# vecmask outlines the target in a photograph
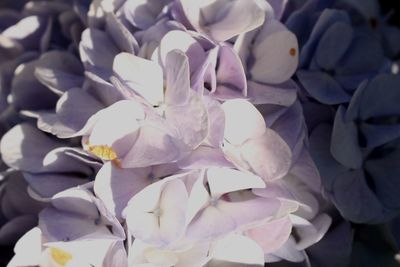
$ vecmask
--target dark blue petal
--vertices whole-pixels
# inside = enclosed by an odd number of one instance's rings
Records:
[[[365,168],[373,180],[374,188],[378,197],[387,208],[392,209],[397,209],[397,211],[400,211],[400,196],[399,192],[400,184],[400,166],[399,162],[400,156],[400,152],[398,150],[384,157],[385,158],[370,160],[366,161]]]
[[[340,106],[336,114],[333,128],[332,135],[330,150],[334,158],[344,166],[351,169],[359,169],[362,165],[363,160],[363,156],[359,144],[358,135],[358,131],[357,127],[353,121],[347,122],[344,117],[345,111],[344,106]]]
[[[316,54],[316,60],[318,64],[322,69],[327,70],[333,70],[341,59],[349,47],[352,41],[353,37],[353,28],[347,23],[341,22],[337,22],[327,29],[327,30],[322,37],[317,47]]]
[[[333,191],[332,195],[333,201],[343,217],[357,223],[373,222],[378,219],[381,219],[384,213],[382,205],[377,197],[368,185],[363,170],[357,170],[355,171],[349,171],[344,173],[337,177],[333,186]]]
[[[349,94],[345,92],[337,82],[328,74],[324,72],[310,72],[301,70],[297,72],[297,76],[300,82],[311,96],[320,102],[324,104],[332,105],[344,103],[349,102],[350,98]]]

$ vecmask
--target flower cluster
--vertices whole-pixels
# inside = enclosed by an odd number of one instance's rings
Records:
[[[0,137],[15,125],[29,120],[22,112],[32,110],[53,109],[57,100],[57,93],[63,88],[51,83],[55,79],[51,77],[57,68],[64,68],[68,63],[64,58],[71,62],[79,67],[81,63],[76,52],[80,39],[81,31],[85,28],[83,18],[84,12],[79,13],[75,11],[73,4],[66,1],[55,1],[51,2],[43,1],[19,1],[2,1],[0,12]],[[6,157],[3,152],[4,160],[0,160],[1,165],[0,186],[0,245],[14,244],[19,237],[37,224],[37,214],[46,205],[28,194],[29,182],[23,172],[26,169],[17,167],[10,169],[4,164]],[[22,148],[12,147],[9,153]],[[44,79],[39,79],[39,73],[47,74],[40,77]],[[34,141],[36,136],[30,136]],[[30,151],[32,156],[36,152]],[[38,146],[37,151],[42,149]]]
[[[1,155],[0,198],[0,244],[15,244],[14,256],[7,266],[98,266],[145,267],[260,266],[290,262],[315,266],[344,266],[349,263],[354,234],[350,223],[387,223],[400,214],[399,184],[397,180],[400,131],[398,57],[400,53],[400,30],[388,24],[381,16],[375,1],[333,0],[286,1],[282,0],[156,0],[30,1],[19,0],[0,8],[0,151]],[[394,219],[391,224],[394,239],[398,230]]]
[[[311,151],[321,173],[324,186],[331,199],[345,218],[358,223],[377,223],[386,222],[399,214],[400,206],[396,204],[399,200],[394,192],[398,188],[397,175],[397,140],[400,136],[399,112],[397,102],[400,96],[398,89],[400,85],[397,61],[400,54],[400,29],[387,24],[385,18],[380,18],[378,2],[372,1],[365,3],[358,1],[344,0],[340,1],[309,1],[288,16],[286,24],[294,31],[305,38],[302,45],[299,69],[296,76],[303,90],[305,114],[310,134]],[[304,25],[316,25],[310,29]]]

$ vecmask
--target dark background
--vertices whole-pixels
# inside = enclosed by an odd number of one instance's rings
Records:
[[[389,13],[391,11],[393,12],[392,16],[389,21],[391,23],[400,27],[400,9],[398,5],[396,8],[396,3],[399,4],[400,4],[400,2],[397,0],[380,0],[382,1],[378,1],[381,3],[382,13],[385,14]]]

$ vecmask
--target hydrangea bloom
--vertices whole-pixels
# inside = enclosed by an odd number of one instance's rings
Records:
[[[400,51],[398,39],[400,35],[399,29],[387,24],[380,14],[378,2],[374,1],[342,1],[310,1],[299,7],[294,7],[287,15],[286,23],[299,37],[301,45],[300,66],[296,76],[302,88],[306,119],[311,135],[311,151],[321,173],[324,186],[329,196],[344,217],[352,221],[362,223],[377,223],[387,221],[398,214],[398,209],[391,201],[397,202],[388,189],[396,186],[389,181],[394,181],[387,176],[380,165],[391,166],[391,173],[396,173],[390,162],[396,158],[389,151],[398,136],[396,130],[398,112],[390,107],[395,106],[397,78],[389,75],[393,73],[392,65]],[[310,31],[305,25],[315,25]]]
[[[290,263],[309,266],[342,266],[349,264],[354,235],[349,220],[358,223],[378,223],[398,216],[396,169],[398,134],[397,88],[400,82],[395,72],[400,32],[382,19],[374,1],[330,0],[323,1],[237,0],[94,0],[90,1],[16,1],[15,7],[22,15],[14,11],[0,13],[0,56],[1,106],[1,160],[9,167],[0,180],[1,215],[7,220],[0,230],[0,241],[14,242],[21,234],[26,233],[15,245],[15,255],[7,266],[130,266],[134,267],[243,266],[258,266]],[[391,227],[395,238],[398,228]],[[371,57],[364,55],[373,49]],[[17,199],[14,192],[21,192]]]

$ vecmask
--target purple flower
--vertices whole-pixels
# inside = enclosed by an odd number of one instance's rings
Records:
[[[7,165],[21,172],[27,182],[29,194],[48,205],[39,215],[39,225],[24,236],[17,244],[11,266],[25,265],[100,266],[202,266],[225,262],[229,264],[256,265],[283,260],[299,262],[308,260],[308,249],[323,238],[331,223],[331,218],[323,211],[327,201],[322,197],[320,176],[308,152],[308,140],[301,105],[297,98],[298,86],[291,79],[298,65],[299,48],[297,38],[278,20],[283,16],[286,1],[230,1],[226,0],[196,1],[120,1],[97,0],[73,5],[75,11],[61,17],[68,23],[76,15],[85,26],[78,45],[79,58],[73,50],[50,51],[18,67],[14,75],[11,91],[13,103],[21,114],[35,120],[37,128],[28,122],[17,125],[4,135],[1,142],[2,158]],[[61,5],[31,4],[36,16],[51,13],[50,17],[60,11]],[[40,38],[35,35],[16,38],[17,27],[5,33],[15,39],[3,41],[32,44],[29,38]],[[19,54],[19,46],[11,46],[5,55]],[[22,251],[30,245],[32,253],[26,257]],[[33,95],[40,95],[40,101],[30,101]],[[34,90],[26,91],[29,84]]]

